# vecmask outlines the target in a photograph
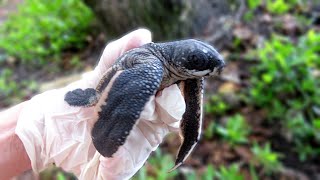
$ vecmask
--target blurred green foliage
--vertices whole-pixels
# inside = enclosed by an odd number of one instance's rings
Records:
[[[244,179],[243,175],[240,174],[239,167],[237,164],[233,164],[227,167],[228,166],[220,166],[219,171],[218,173],[217,171],[216,177],[220,180],[244,180]]]
[[[254,17],[255,12],[259,7],[264,9],[268,12],[275,15],[283,15],[295,9],[299,6],[303,6],[307,4],[302,2],[304,1],[298,0],[247,0],[246,3],[249,10],[244,15],[244,17],[245,21],[250,22]]]
[[[250,10],[254,10],[255,9],[260,5],[261,5],[262,1],[263,0],[247,0],[247,4]]]
[[[0,96],[7,97],[12,94],[17,92],[18,90],[18,84],[12,79],[13,73],[11,69],[5,68],[0,73]]]
[[[206,103],[204,107],[205,111],[205,112],[213,114],[216,116],[222,115],[226,113],[227,111],[231,109],[231,106],[226,103],[223,98],[223,94],[219,94],[211,96],[208,102],[209,103]]]
[[[263,48],[257,50],[257,55],[261,61],[256,67],[252,68],[250,95],[251,99],[250,103],[267,110],[269,120],[280,120],[287,129],[287,132],[293,137],[292,140],[297,146],[307,147],[309,143],[314,142],[320,144],[319,137],[319,130],[314,126],[319,118],[320,98],[320,78],[315,75],[319,72],[320,66],[320,34],[310,30],[307,34],[298,39],[297,43],[293,43],[284,37],[277,36],[273,36],[271,40],[266,42]],[[319,149],[315,148],[313,152],[302,155],[301,159],[304,159],[307,154],[312,156],[319,155]]]
[[[50,165],[49,167],[41,172],[40,171],[39,178],[37,179],[44,180],[77,180],[77,177],[73,174],[65,171],[61,168],[57,167],[54,165]]]
[[[204,131],[204,137],[207,139],[212,139],[215,134],[216,134],[223,138],[226,142],[232,146],[236,146],[234,145],[239,144],[247,143],[248,141],[248,136],[250,132],[250,127],[247,123],[242,115],[238,114],[235,115],[228,118],[225,125],[222,125],[214,121],[211,121],[208,125],[208,126]]]
[[[239,164],[232,164],[229,166],[221,166],[218,168],[216,168],[212,165],[208,165],[206,169],[203,173],[199,174],[192,170],[190,171],[181,171],[177,170],[170,172],[167,171],[174,166],[174,162],[171,156],[167,154],[163,154],[159,149],[155,151],[155,154],[148,159],[148,165],[142,167],[136,174],[133,178],[133,180],[166,180],[175,179],[179,177],[183,177],[183,179],[192,180],[200,179],[203,180],[210,180],[214,179],[223,180],[243,180],[244,178],[240,173]]]
[[[154,156],[150,157],[148,161],[149,164],[152,170],[152,175],[148,174],[147,169],[146,171],[146,166],[142,167],[133,179],[142,180],[163,180],[172,179],[178,175],[177,171],[173,171],[169,173],[167,172],[171,169],[170,168],[174,167],[174,162],[171,156],[167,154],[163,154],[159,148],[157,151],[156,149]]]
[[[217,172],[213,166],[214,165],[209,164],[207,167],[206,171],[202,174],[201,179],[204,180],[210,180],[214,179],[215,175],[216,177]]]
[[[212,139],[215,133],[216,129],[217,123],[216,124],[213,120],[211,121],[210,122],[204,131],[203,135],[204,135],[205,138],[209,140]]]
[[[252,164],[251,162],[249,165],[249,167],[250,175],[252,180],[259,180],[259,178],[255,168]]]
[[[301,161],[309,161],[320,156],[320,91],[317,91],[320,87],[320,32],[311,29],[300,36],[296,38],[281,36],[275,34],[260,47],[255,50],[254,56],[258,61],[251,69],[250,74],[250,83],[244,94],[239,94],[249,107],[253,106],[255,110],[260,109],[267,113],[262,116],[262,118],[266,117],[268,121],[262,123],[272,125],[277,124],[279,131],[270,131],[285,138],[290,145],[290,150],[297,153]],[[255,171],[257,166],[263,169],[262,174],[269,175],[281,171],[282,166],[281,159],[286,157],[271,150],[271,145],[272,141],[268,142],[263,146],[260,146],[256,143],[249,143],[247,137],[250,132],[250,126],[245,124],[241,115],[237,115],[227,120],[225,126],[213,121],[209,123],[204,131],[204,137],[210,141],[216,133],[233,147],[239,144],[247,142],[253,155],[253,158],[249,165],[250,174],[252,179],[259,179]],[[231,111],[238,110],[225,103],[226,102],[220,93],[211,97],[205,107],[206,112],[219,117],[224,117]],[[291,10],[294,6],[299,4],[301,1],[293,1],[287,5],[284,1],[279,1],[277,6],[288,6],[271,13],[278,14],[285,13]],[[267,1],[253,1],[248,5],[254,9],[261,5],[266,5]]]
[[[25,96],[33,92],[38,88],[38,84],[33,80],[28,80],[24,79],[19,82],[17,82],[15,76],[14,71],[8,68],[2,68],[4,69],[0,69],[0,99],[4,99],[1,101],[2,105],[13,104],[21,101],[20,99]],[[20,90],[23,89],[23,91]]]
[[[154,168],[157,179],[158,180],[164,180],[172,178],[176,176],[177,174],[177,172],[173,171],[174,172],[170,173],[167,172],[171,169],[170,168],[174,167],[174,162],[171,156],[169,155],[164,154],[159,150],[158,149],[155,153],[155,156],[148,161]]]
[[[247,143],[248,141],[248,139],[247,138],[250,132],[250,127],[246,122],[244,118],[244,117],[239,114],[236,114],[228,119],[225,125],[226,126],[217,125],[216,128],[216,132],[232,146],[239,144]]]
[[[270,144],[268,143],[263,147],[260,146],[256,143],[254,143],[252,148],[251,149],[252,152],[254,156],[253,161],[264,168],[262,169],[268,174],[272,174],[270,173],[280,171],[280,169],[282,166],[280,160],[281,155],[277,153],[272,151],[271,148]]]
[[[287,2],[284,0],[267,0],[266,7],[269,12],[276,14],[283,14],[289,11],[291,8],[295,6],[296,0],[288,0],[291,2]]]
[[[5,50],[8,55],[16,57],[26,64],[41,64],[56,56],[55,60],[59,60],[59,56],[64,49],[71,48],[79,48],[83,46],[88,33],[88,28],[93,16],[89,8],[88,8],[79,0],[25,0],[18,8],[18,12],[9,16],[8,20],[0,27],[0,48]]]
[[[287,12],[295,7],[295,6],[303,4],[301,0],[247,0],[247,5],[250,10],[254,10],[260,6],[264,6],[268,12],[279,15],[287,13]]]
[[[216,168],[212,165],[208,165],[206,171],[202,174],[201,179],[202,180],[212,180],[216,179],[221,180],[243,180],[244,178],[244,176],[240,174],[240,169],[238,164],[237,164],[234,163],[229,166],[220,166],[218,169]],[[256,173],[254,169],[251,171],[254,173]],[[255,178],[254,180],[256,180]]]

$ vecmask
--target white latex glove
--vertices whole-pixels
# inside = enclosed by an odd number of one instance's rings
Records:
[[[35,172],[39,172],[48,166],[53,163],[67,171],[72,172],[81,179],[127,179],[133,176],[143,165],[152,151],[154,151],[162,141],[166,134],[172,131],[178,131],[179,126],[179,122],[185,110],[185,103],[182,95],[177,85],[173,85],[156,94],[157,95],[150,98],[143,111],[137,124],[133,129],[126,141],[113,156],[113,158],[106,158],[100,155],[94,147],[91,138],[91,130],[94,124],[93,119],[95,108],[75,107],[69,106],[64,100],[65,94],[69,91],[78,88],[95,88],[105,71],[112,65],[116,58],[128,50],[134,48],[151,41],[151,33],[147,30],[143,29],[139,29],[109,44],[105,49],[97,67],[92,72],[85,74],[81,80],[75,82],[64,88],[48,91],[34,97],[27,102],[20,115],[16,129],[16,133],[22,141],[24,145],[31,162],[32,167]]]

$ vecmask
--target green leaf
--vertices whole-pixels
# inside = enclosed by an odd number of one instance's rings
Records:
[[[216,128],[217,133],[221,136],[232,146],[236,144],[239,144],[248,142],[247,137],[248,136],[250,132],[250,128],[249,126],[246,122],[243,116],[239,115],[241,114],[237,114],[229,118],[225,126],[225,127],[218,125]]]
[[[212,167],[214,166],[210,164],[208,165],[206,170],[202,176],[202,180],[213,180],[217,173],[214,167]]]
[[[320,130],[320,119],[314,119],[312,122],[312,124],[315,129]]]
[[[262,78],[265,83],[270,84],[272,82],[273,78],[274,77],[270,74],[265,73],[265,74],[262,75]]]
[[[254,159],[253,160],[257,163],[261,165],[268,174],[279,171],[282,166],[281,162],[279,161],[280,155],[280,154],[273,152],[272,151],[269,143],[265,144],[265,146],[264,147],[260,147],[257,143],[254,143],[253,147],[251,149],[254,155]]]
[[[259,0],[247,0],[247,1],[249,8],[249,9],[253,10],[257,8],[261,3],[263,1]]]

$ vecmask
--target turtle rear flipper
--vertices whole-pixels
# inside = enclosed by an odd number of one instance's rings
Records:
[[[72,91],[70,91],[66,94],[64,99],[69,105],[74,106],[83,106],[88,107],[93,106],[98,102],[100,95],[95,89],[92,88],[88,88],[84,90],[80,89],[76,89]]]
[[[197,143],[200,137],[201,131],[202,117],[202,104],[203,78],[201,79],[189,79],[182,82],[182,89],[186,104],[186,110],[183,116],[182,121],[180,127],[180,133],[182,141],[175,163],[175,165],[169,172],[173,171],[181,165],[190,154]]]
[[[66,94],[64,99],[69,105],[74,106],[81,106],[90,107],[96,105],[99,99],[102,92],[108,85],[111,79],[117,71],[116,70],[118,69],[110,68],[105,72],[96,88],[97,89],[89,88],[83,90],[78,88],[72,91],[70,91]]]
[[[101,155],[105,157],[111,157],[117,151],[119,147],[123,145],[135,124],[136,124],[145,105],[147,103],[151,96],[155,95],[161,83],[163,74],[163,67],[161,66],[161,62],[156,61],[151,64],[141,64],[135,67],[118,72],[116,76],[110,82],[107,96],[102,95],[97,105],[98,113],[98,118],[91,132],[94,146]]]

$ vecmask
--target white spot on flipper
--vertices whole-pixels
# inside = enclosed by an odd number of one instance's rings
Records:
[[[206,49],[202,49],[203,52],[206,53],[209,51]]]

